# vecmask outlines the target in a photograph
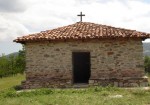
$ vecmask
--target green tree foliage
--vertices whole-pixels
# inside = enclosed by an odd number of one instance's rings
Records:
[[[6,54],[2,54],[2,56],[0,58],[0,78],[8,76],[15,75],[19,73],[23,74],[22,73],[24,72],[25,68],[25,50],[23,49],[24,50],[20,50],[17,55],[12,55],[14,54],[7,56],[4,55]]]
[[[144,64],[145,70],[146,72],[150,73],[150,56],[145,56],[144,60]]]
[[[20,50],[18,55],[15,60],[16,62],[15,63],[15,67],[17,68],[15,68],[17,73],[19,73],[23,74],[25,67],[25,51],[24,50]]]

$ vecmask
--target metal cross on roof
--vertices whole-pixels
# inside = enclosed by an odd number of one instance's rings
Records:
[[[81,11],[80,14],[76,16],[80,16],[80,22],[82,22],[82,16],[86,16],[85,15],[84,13],[83,15]]]

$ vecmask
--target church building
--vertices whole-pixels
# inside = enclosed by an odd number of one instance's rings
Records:
[[[26,80],[22,82],[22,86],[24,89],[35,88],[57,87],[60,88],[69,87],[73,87],[77,84],[84,84],[88,86],[104,86],[111,85],[121,87],[127,87],[148,86],[148,81],[145,76],[144,65],[143,52],[142,41],[150,37],[150,34],[133,30],[128,29],[120,28],[99,24],[87,22],[82,22],[82,21],[73,24],[45,31],[40,31],[42,32],[19,37],[13,41],[18,43],[25,44],[26,60],[26,66],[25,70],[26,76]]]

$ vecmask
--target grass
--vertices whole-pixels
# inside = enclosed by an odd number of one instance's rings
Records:
[[[20,74],[17,75],[9,77],[5,77],[0,79],[0,91],[13,87],[17,85],[20,85],[21,81],[24,80],[25,80],[25,76]]]
[[[90,87],[92,88],[80,89],[37,89],[33,91],[29,92],[22,92],[18,93],[14,90],[13,89],[5,91],[0,93],[0,104],[3,105],[149,105],[150,103],[150,90],[133,89],[131,90],[123,89],[112,87],[105,87],[107,88],[99,87]],[[115,98],[114,95],[122,95],[122,97]]]
[[[20,80],[21,82],[24,78],[24,76],[22,75],[18,75],[14,77],[9,77],[1,79],[0,80],[0,84],[3,84],[2,90],[0,92],[0,105],[150,105],[150,90],[134,89],[128,89],[112,87],[109,86],[104,88],[105,87],[92,87],[83,89],[37,89],[30,92],[25,91],[21,92],[16,92],[16,91],[13,87],[16,85],[20,84]],[[122,97],[116,97],[116,95],[120,95]]]

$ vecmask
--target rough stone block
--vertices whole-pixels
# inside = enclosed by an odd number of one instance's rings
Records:
[[[123,82],[119,82],[119,87],[123,87]]]
[[[94,80],[89,80],[89,84],[94,84]]]
[[[139,86],[143,87],[147,87],[148,86],[148,82],[143,82],[139,84],[141,85]]]
[[[130,86],[133,87],[139,87],[138,83],[130,83]]]
[[[114,82],[114,86],[118,87],[118,85],[119,87],[118,82]]]

